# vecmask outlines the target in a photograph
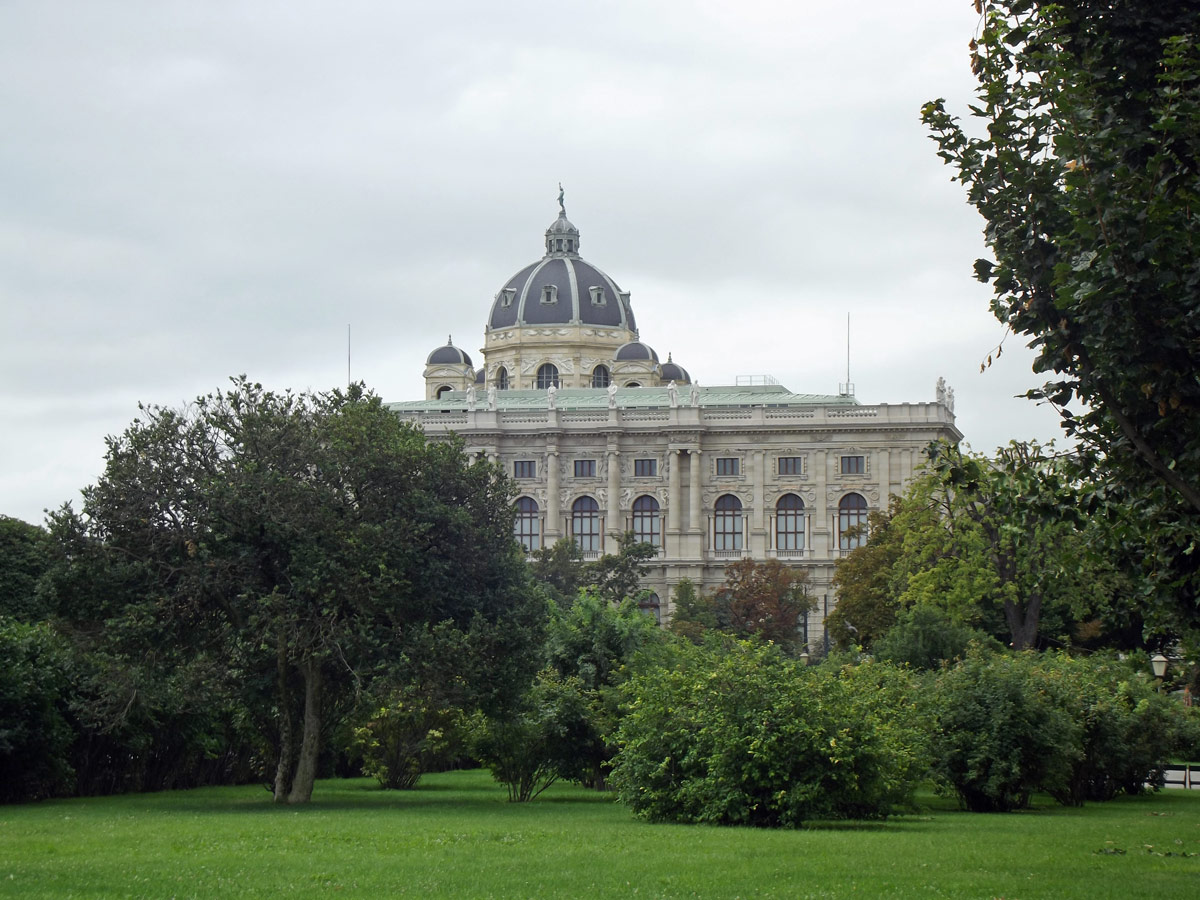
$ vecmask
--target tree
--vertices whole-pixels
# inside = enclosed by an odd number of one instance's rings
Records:
[[[644,562],[655,557],[658,551],[651,543],[637,541],[631,531],[618,536],[616,553],[607,553],[590,563],[584,563],[578,544],[571,538],[565,537],[533,553],[531,568],[534,579],[543,586],[560,607],[569,607],[584,587],[590,588],[616,606],[627,598],[640,599],[641,594],[647,593],[640,588],[640,582],[645,573]]]
[[[705,631],[713,629],[741,638],[754,638],[775,643],[787,653],[797,655],[807,649],[806,615],[816,606],[807,589],[807,572],[784,565],[775,558],[760,562],[747,558],[726,565],[726,583],[710,595],[692,599],[686,594],[683,603],[677,603],[671,626],[672,630],[697,642],[701,640]],[[694,590],[689,583],[686,591]]]
[[[564,688],[572,687],[580,692],[582,702],[562,709],[581,711],[583,720],[568,727],[574,738],[572,752],[560,760],[560,775],[597,789],[603,789],[612,756],[611,737],[618,720],[615,690],[628,678],[639,654],[649,654],[662,643],[664,636],[655,621],[640,609],[631,597],[615,605],[593,588],[581,592],[569,610],[552,610],[547,626],[545,652],[547,666]]]
[[[869,647],[895,624],[899,607],[897,591],[893,582],[896,567],[901,559],[905,530],[892,526],[900,510],[901,498],[893,495],[887,512],[873,511],[869,514],[867,539],[837,561],[833,581],[838,600],[837,605],[824,621],[827,633],[837,649],[847,650],[854,646]]]
[[[46,530],[16,518],[0,515],[0,616],[6,615],[22,621],[31,622],[40,619],[45,612],[36,597],[37,583],[49,565],[48,540]]]
[[[930,447],[930,465],[941,489],[937,496],[943,508],[943,518],[952,539],[954,566],[966,559],[969,548],[981,550],[994,580],[994,594],[981,598],[1001,609],[1014,650],[1035,648],[1046,611],[1075,612],[1077,618],[1102,604],[1106,580],[1100,576],[1104,563],[1094,563],[1081,534],[1087,523],[1077,504],[1078,493],[1071,468],[1062,457],[1047,456],[1037,444],[1012,442],[989,459],[965,453],[957,446],[936,443]]]
[[[839,600],[826,625],[841,650],[857,644],[877,650],[882,636],[906,617],[908,634],[895,636],[911,648],[935,638],[938,620],[960,636],[945,646],[962,644],[967,629],[979,629],[1023,650],[1048,641],[1067,643],[1112,638],[1127,630],[1129,617],[1121,603],[1130,587],[1102,550],[1107,523],[1087,517],[1080,510],[1079,489],[1069,458],[1047,455],[1038,445],[1013,443],[988,458],[945,444],[930,445],[930,466],[891,505],[887,518],[879,517],[866,542],[839,561],[835,575]],[[914,619],[915,609],[933,606],[939,613]]]
[[[456,442],[428,443],[360,386],[318,394],[276,394],[239,377],[228,392],[203,396],[183,411],[147,406],[124,434],[109,440],[105,474],[84,493],[84,517],[60,516],[67,542],[93,546],[115,567],[115,579],[198,651],[218,653],[238,672],[260,721],[271,725],[276,753],[274,792],[277,801],[306,802],[311,795],[324,733],[350,708],[353,691],[379,677],[402,678],[427,664],[430,651],[453,656],[453,668],[471,683],[479,702],[496,704],[513,694],[535,668],[542,610],[531,590],[512,532],[510,485],[493,466],[468,462]]]
[[[579,546],[572,538],[564,537],[547,547],[542,547],[533,553],[530,567],[532,576],[561,607],[569,606],[585,583],[584,564]]]
[[[619,604],[627,598],[637,600],[650,591],[641,590],[640,583],[646,571],[643,562],[657,557],[658,549],[648,542],[638,542],[633,532],[626,532],[618,537],[617,553],[607,553],[585,567],[584,574],[585,583],[593,587],[599,595],[613,604]]]
[[[1093,513],[1114,499],[1127,513],[1109,512],[1121,524],[1121,546],[1131,561],[1142,562],[1158,586],[1151,612],[1156,627],[1200,628],[1200,461],[1200,258],[1197,248],[1200,159],[1200,4],[1192,0],[1161,4],[1124,0],[975,0],[983,18],[980,33],[971,43],[971,66],[980,86],[971,112],[987,129],[970,136],[939,100],[925,105],[923,115],[944,160],[954,166],[970,200],[986,220],[985,237],[995,259],[975,262],[977,278],[994,286],[992,309],[1001,322],[1037,349],[1036,370],[1052,374],[1046,386],[1029,394],[1059,407],[1065,429],[1084,447],[1081,470],[1097,492],[1085,502]]]

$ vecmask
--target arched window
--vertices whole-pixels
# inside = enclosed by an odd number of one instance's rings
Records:
[[[632,530],[637,541],[649,543],[656,547],[661,547],[660,505],[655,498],[643,494],[634,501],[632,509]]]
[[[629,388],[637,388],[641,387],[640,383],[636,382],[628,382],[625,386]]]
[[[603,365],[598,365],[593,369],[591,386],[594,388],[607,388],[611,380],[609,369]]]
[[[742,505],[739,499],[733,495],[725,494],[718,498],[715,505],[714,534],[714,550],[741,550],[743,537],[742,528]]]
[[[495,385],[498,390],[509,390],[509,376],[506,368],[502,366],[497,369],[495,380]]]
[[[436,398],[440,400],[443,396],[445,394],[453,390],[451,386],[447,385],[443,385],[438,387],[435,394]]]
[[[527,552],[532,552],[541,548],[540,520],[538,504],[532,499],[528,497],[522,497],[517,500],[516,506],[517,512],[514,529],[515,537],[523,546]]]
[[[781,550],[803,550],[805,546],[805,517],[803,500],[795,494],[788,493],[779,498],[776,507],[776,549]]]
[[[540,366],[537,372],[537,378],[536,387],[543,390],[547,389],[552,385],[559,388],[559,373],[557,367],[549,363]]]
[[[600,551],[600,524],[599,507],[596,500],[585,495],[576,500],[572,506],[572,535],[580,550],[584,552]]]
[[[861,546],[866,543],[867,515],[867,502],[862,496],[856,493],[849,493],[843,497],[839,504],[839,549],[844,550],[851,550]]]

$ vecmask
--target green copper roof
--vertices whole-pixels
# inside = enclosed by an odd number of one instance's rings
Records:
[[[700,407],[859,406],[858,402],[853,396],[792,393],[781,385],[757,385],[753,386],[698,386]],[[636,387],[616,390],[616,406],[623,409],[636,408],[666,408],[671,406],[667,387]],[[608,408],[609,402],[607,389],[559,389],[555,396],[555,408],[572,410]],[[548,409],[547,390],[505,390],[496,392],[496,406],[497,410]],[[388,403],[388,407],[400,411],[467,410],[467,391],[448,391],[438,399]],[[690,385],[679,386],[677,406],[691,407]],[[488,409],[487,391],[481,390],[476,393],[475,409]]]

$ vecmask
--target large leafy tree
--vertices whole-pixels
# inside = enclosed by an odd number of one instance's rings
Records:
[[[809,593],[806,572],[786,565],[775,559],[761,561],[742,559],[725,566],[725,583],[710,594],[696,597],[692,584],[681,585],[683,596],[677,595],[671,630],[699,644],[707,631],[715,630],[744,639],[752,638],[772,642],[789,654],[798,655],[807,649],[806,616],[816,605]]]
[[[1073,640],[1125,624],[1111,601],[1128,587],[1104,556],[1093,551],[1103,537],[1104,521],[1089,521],[1079,508],[1077,486],[1068,459],[1047,454],[1036,444],[1013,443],[987,458],[944,444],[931,445],[929,470],[911,484],[864,544],[839,562],[835,579],[839,592],[838,608],[829,618],[830,633],[839,647],[874,644],[901,617],[900,612],[926,606],[939,607],[949,627],[970,626],[1002,638],[1017,649],[1028,649],[1050,640]]]
[[[1190,0],[1161,3],[1121,0],[975,0],[983,20],[971,48],[971,65],[979,84],[972,114],[985,127],[979,133],[965,127],[938,100],[925,105],[922,118],[986,222],[985,237],[995,258],[976,261],[976,276],[994,286],[993,312],[1015,333],[1026,337],[1038,353],[1036,367],[1051,379],[1032,395],[1060,408],[1066,430],[1081,441],[1085,474],[1099,487],[1093,506],[1116,499],[1130,514],[1112,513],[1124,528],[1123,549],[1156,577],[1159,625],[1200,627],[1200,552],[1200,351],[1200,254],[1197,246],[1200,194],[1200,3]]]
[[[492,466],[468,462],[457,443],[430,443],[359,386],[318,394],[273,393],[241,377],[224,393],[207,395],[183,410],[147,406],[123,435],[109,439],[106,470],[97,484],[84,491],[83,516],[64,513],[56,524],[66,543],[92,549],[108,564],[108,572],[179,640],[207,653],[217,649],[237,673],[260,721],[270,724],[277,753],[273,790],[278,801],[303,802],[311,797],[323,736],[349,704],[350,694],[374,679],[425,676],[438,659],[454,658],[452,678],[470,682],[482,703],[500,703],[535,667],[542,606],[530,589],[512,532],[510,487]],[[86,604],[89,582],[86,577],[73,585]]]

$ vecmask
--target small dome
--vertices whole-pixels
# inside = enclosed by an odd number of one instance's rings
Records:
[[[551,224],[547,230],[547,234],[560,235],[568,234],[573,235],[578,235],[579,231],[566,217],[564,212]]]
[[[448,338],[447,344],[432,351],[427,358],[426,365],[465,365],[474,368],[469,355],[459,348],[453,346],[452,339]]]
[[[476,385],[481,385],[485,384],[485,370],[482,368],[478,368],[475,373],[475,377],[474,381]]]
[[[633,341],[625,344],[618,348],[614,357],[615,361],[627,361],[652,360],[657,364],[658,358],[657,353],[649,346],[639,341]]]
[[[690,384],[691,380],[690,375],[687,370],[672,361],[671,354],[668,354],[668,361],[661,366],[662,376],[663,382],[669,382],[673,381],[679,384]]]

